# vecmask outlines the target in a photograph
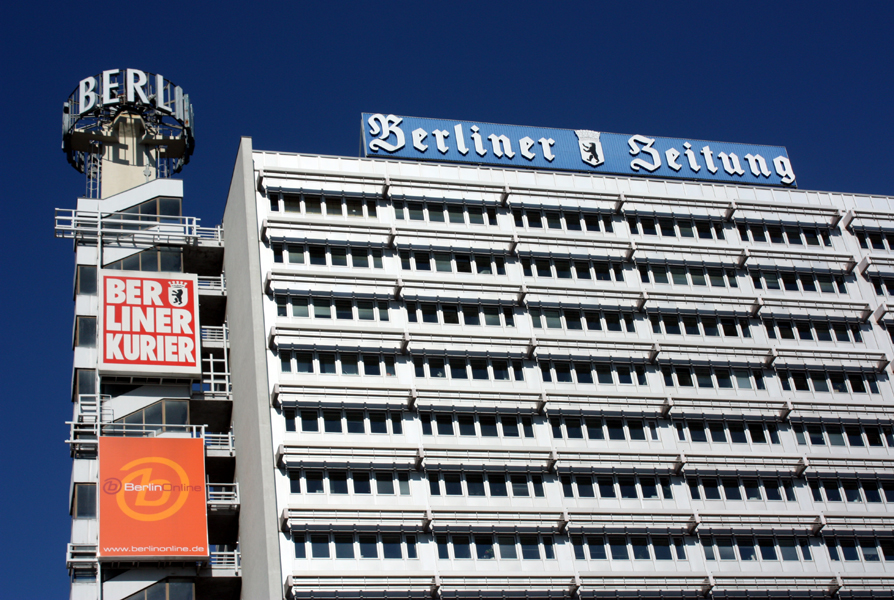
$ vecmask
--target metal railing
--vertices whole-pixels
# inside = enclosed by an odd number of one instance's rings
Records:
[[[241,567],[241,553],[238,549],[233,551],[211,551],[209,559],[209,565],[212,570],[239,570]]]
[[[204,425],[162,424],[138,424],[118,422],[106,423],[69,421],[70,430],[69,439],[65,441],[70,447],[72,456],[87,454],[92,456],[97,452],[99,436],[122,437],[155,437],[165,434],[179,434],[180,437],[207,438]],[[215,439],[210,446],[206,438],[206,447],[217,449],[218,445],[227,445],[224,441]],[[216,436],[231,437],[231,434],[210,434]],[[232,448],[232,439],[227,447]]]
[[[209,483],[206,487],[207,491],[207,504],[220,505],[236,506],[240,504],[238,483],[216,484]]]
[[[209,450],[226,452],[231,454],[235,452],[234,441],[234,437],[232,432],[225,433],[204,433],[205,447]]]
[[[78,398],[76,418],[78,422],[86,423],[109,422],[113,420],[113,410],[103,407],[104,403],[112,397],[108,395],[86,394],[80,394]]]
[[[67,548],[66,563],[68,569],[85,568],[91,568],[97,561],[97,544],[86,544],[68,543]]]
[[[221,274],[220,276],[197,276],[197,285],[200,293],[204,291],[219,292],[226,293],[226,282],[225,275]]]
[[[72,569],[82,569],[95,568],[97,561],[97,544],[77,544],[69,543],[67,547],[67,568]],[[241,567],[241,552],[237,550],[217,550],[209,552],[208,566],[213,570],[221,570],[238,571]]]
[[[202,326],[200,329],[201,340],[204,342],[209,341],[223,342],[228,340],[228,331],[226,326]]]
[[[160,238],[170,242],[179,241],[185,242],[202,240],[216,242],[223,242],[223,227],[201,227],[197,217],[146,215],[118,212],[104,213],[106,212],[56,208],[55,213],[55,225],[54,229],[56,237],[87,240],[96,240],[102,237],[115,238],[126,238],[134,241],[157,242]]]

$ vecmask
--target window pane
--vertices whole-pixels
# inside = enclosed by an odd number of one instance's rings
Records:
[[[353,535],[351,534],[334,534],[335,552],[336,558],[352,559],[354,558]]]
[[[377,536],[372,534],[362,534],[358,536],[359,546],[360,558],[370,558],[374,559],[378,558],[377,541]]]
[[[371,490],[370,473],[354,471],[352,475],[354,490],[354,494],[371,494]]]
[[[520,538],[522,553],[522,558],[528,560],[537,560],[541,559],[539,545],[539,541],[537,536],[522,535]]]
[[[402,559],[401,544],[401,536],[394,534],[383,534],[382,536],[383,558],[388,559]]]
[[[347,472],[343,471],[330,471],[329,475],[330,493],[335,494],[348,494]]]
[[[393,474],[389,472],[376,472],[376,490],[377,494],[391,495],[395,493],[394,488]]]
[[[310,536],[311,540],[312,556],[314,558],[330,558],[329,543],[329,538],[328,534],[314,534]]]
[[[475,537],[476,555],[479,560],[490,560],[495,558],[495,551],[494,547],[493,536],[487,535],[476,535]]]
[[[626,538],[621,536],[609,536],[609,544],[612,560],[629,560],[629,557]]]
[[[501,559],[505,560],[510,559],[517,559],[518,557],[514,536],[498,536],[498,542]]]

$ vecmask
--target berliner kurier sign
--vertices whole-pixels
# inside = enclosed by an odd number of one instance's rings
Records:
[[[570,130],[435,119],[364,113],[362,117],[364,156],[466,163],[507,167],[524,167],[548,170],[579,171],[597,174],[629,175],[775,186],[796,187],[794,173],[785,147],[705,141],[690,139],[608,133],[586,129]]]
[[[168,274],[119,271],[101,271],[99,328],[98,343],[100,370],[104,372],[149,373],[176,375],[195,375],[201,373],[197,287],[197,275],[176,273]]]

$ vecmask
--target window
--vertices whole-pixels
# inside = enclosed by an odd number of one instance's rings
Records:
[[[96,348],[96,317],[81,316],[77,316],[76,321],[75,338],[74,343],[75,347],[86,348]]]
[[[725,240],[722,223],[703,220],[693,220],[682,218],[663,217],[627,215],[627,221],[631,234],[651,236],[707,239]]]
[[[894,248],[894,236],[891,232],[883,230],[854,229],[853,233],[860,243],[861,248],[868,249],[875,251],[880,250],[885,251],[889,251]]]
[[[530,277],[587,280],[610,282],[624,282],[624,268],[621,262],[590,260],[582,260],[566,258],[531,257],[522,257],[520,261],[522,265],[524,275]]]
[[[765,390],[763,374],[760,370],[744,368],[704,367],[698,367],[663,365],[661,371],[665,385],[670,387],[691,388],[724,388],[744,390]]]
[[[580,330],[635,333],[635,318],[634,313],[609,311],[583,310],[573,308],[530,306],[529,311],[534,329],[564,329],[572,331]]]
[[[767,332],[768,337],[772,339],[827,342],[838,342],[863,343],[861,327],[858,323],[852,323],[845,321],[805,320],[807,319],[793,321],[785,319],[764,319],[763,324]]]
[[[189,402],[185,400],[164,400],[152,404],[116,420],[115,422],[138,426],[142,429],[146,430],[165,431],[164,425],[185,425],[189,423]],[[176,427],[172,430],[184,430]]]
[[[736,561],[749,562],[758,560],[763,561],[812,561],[809,538],[786,537],[780,536],[776,537],[728,536],[700,536],[699,540],[703,549],[707,561]]]
[[[570,416],[549,416],[549,422],[554,439],[587,439],[592,441],[611,440],[647,441],[659,441],[657,422],[635,418],[586,416],[582,417]]]
[[[296,244],[292,243],[284,244],[273,243],[274,263],[302,264],[301,265],[364,268],[383,269],[383,250],[379,248],[372,248],[360,246],[333,246]]]
[[[818,247],[822,246],[831,247],[830,230],[813,226],[784,225],[784,227],[777,224],[768,224],[744,221],[738,221],[736,225],[741,241],[745,242],[758,243],[786,244],[790,246],[811,246]]]
[[[876,374],[871,372],[823,371],[797,371],[779,370],[777,373],[782,389],[788,391],[798,391],[818,393],[843,393],[862,394],[866,393],[879,394],[878,380]]]
[[[314,433],[318,432],[333,433],[382,434],[401,435],[403,431],[403,414],[398,411],[374,410],[351,410],[327,409],[323,410],[307,409],[302,409],[297,416],[301,423],[300,431]],[[286,416],[287,421],[297,417],[293,412]],[[287,431],[296,431],[293,424],[291,429]],[[322,416],[322,428],[319,424]]]
[[[283,193],[269,192],[271,211],[298,214],[313,217],[319,216],[357,218],[377,216],[377,203],[376,198],[369,198],[362,196],[346,196],[342,194]]]
[[[503,497],[544,497],[543,476],[538,474],[510,474],[492,472],[484,473],[465,473],[429,471],[427,475],[429,486],[429,492],[431,496]]]
[[[307,469],[303,470],[296,469],[289,472],[291,494],[361,495],[392,496],[410,494],[410,475],[405,472],[324,469],[320,470]]]
[[[554,540],[552,536],[532,534],[524,535],[483,535],[447,534],[436,536],[436,541],[439,547],[439,559],[468,560],[550,560],[555,558],[554,549]]]
[[[637,264],[637,269],[642,283],[646,283],[682,286],[690,286],[696,289],[719,288],[727,287],[734,288],[738,287],[736,272],[731,269],[725,269],[718,267],[705,267],[693,265],[686,265],[642,262]]]
[[[596,476],[577,474],[560,475],[564,497],[568,498],[593,499],[614,499],[673,500],[670,477],[607,475]]]
[[[548,230],[582,231],[608,233],[614,233],[614,225],[612,215],[607,213],[583,212],[567,209],[523,207],[513,209],[512,213],[514,221],[516,227],[525,228],[531,230],[550,229]]]
[[[310,548],[310,558],[315,559],[394,559],[418,559],[416,535],[395,533],[317,533],[309,534],[293,533],[292,537],[296,559],[308,559],[308,544]]]
[[[76,273],[77,277],[76,288],[76,293],[82,295],[96,295],[97,291],[97,268],[93,265],[78,265]]]
[[[620,535],[611,535],[607,536],[597,535],[571,535],[571,542],[575,559],[580,560],[603,561],[632,561],[653,560],[657,561],[678,560],[686,560],[685,549],[683,538],[675,538],[663,536],[635,535],[630,536]]]
[[[878,538],[870,536],[856,538],[838,537],[825,537],[825,544],[831,560],[835,562],[857,562],[861,561],[866,563],[887,562],[894,561],[894,541],[889,538]]]
[[[640,365],[628,365],[608,363],[602,363],[551,361],[539,361],[540,372],[544,382],[568,383],[610,385],[646,385],[645,368]]]
[[[719,421],[713,420],[706,422],[702,420],[682,420],[673,422],[680,441],[721,443],[762,445],[767,444],[780,444],[778,425],[774,422],[765,422]]]
[[[104,265],[104,269],[152,272],[182,272],[182,254],[180,248],[155,247],[131,255],[123,259]]]
[[[96,518],[97,512],[96,484],[76,483],[73,490],[72,509],[71,513],[73,518]]]
[[[650,313],[648,317],[652,332],[656,334],[717,337],[735,337],[752,338],[749,320],[744,318],[726,317],[692,314],[662,313]]]
[[[880,481],[869,478],[824,478],[820,479],[810,478],[808,484],[813,500],[819,502],[844,502],[854,504],[868,503],[866,504],[890,503],[894,502],[894,482],[884,480]]]
[[[396,220],[413,221],[425,221],[439,223],[456,223],[470,225],[497,225],[497,212],[495,207],[489,207],[479,204],[458,204],[441,201],[397,200],[392,201]]]
[[[362,354],[342,352],[318,352],[281,350],[279,353],[282,373],[335,375],[350,376],[382,376],[391,377],[395,376],[395,366],[394,357],[375,354]]]
[[[781,501],[794,502],[796,498],[792,481],[787,479],[747,477],[688,477],[686,481],[690,496],[694,500],[761,501]]]
[[[195,600],[195,591],[193,582],[189,581],[182,581],[168,579],[154,584],[134,594],[128,596],[123,600]],[[86,581],[96,581],[96,576],[91,572],[86,578],[75,571],[72,574],[73,580]],[[216,547],[212,544],[212,548]]]
[[[791,425],[799,445],[867,447],[894,447],[894,431],[890,425],[876,425],[853,423],[838,424],[806,423],[796,422]]]
[[[873,285],[875,293],[880,296],[894,296],[894,279],[877,277],[871,277],[870,280]]]
[[[113,213],[107,217],[111,220],[119,220],[124,222],[121,228],[127,230],[145,229],[161,223],[172,223],[176,224],[181,222],[181,206],[179,198],[158,198],[130,207],[117,213]],[[132,224],[129,222],[138,222]]]
[[[415,356],[413,360],[415,376],[419,378],[443,378],[448,377],[455,380],[468,380],[523,381],[524,377],[522,361],[516,360],[453,357],[449,358],[429,356]]]
[[[493,305],[470,303],[455,304],[439,302],[406,302],[408,321],[412,323],[418,322],[448,325],[482,326],[515,327],[514,309],[510,306]]]
[[[348,320],[375,321],[389,321],[389,302],[380,300],[351,298],[338,299],[327,296],[298,296],[276,295],[275,300],[277,308],[277,316],[285,317]]]
[[[400,250],[399,255],[402,269],[424,272],[439,271],[485,275],[506,275],[504,257],[479,252],[473,253],[429,252],[406,250]]]
[[[757,269],[749,271],[755,289],[813,292],[847,294],[844,276],[839,274],[806,272],[774,271]]]
[[[437,427],[434,433],[431,429],[424,431],[425,435],[452,436],[456,435],[472,437],[503,437],[507,438],[534,437],[532,417],[515,415],[497,415],[458,413],[423,413],[423,418],[429,422],[436,423]]]

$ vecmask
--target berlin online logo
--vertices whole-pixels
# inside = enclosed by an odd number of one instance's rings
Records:
[[[150,456],[134,460],[122,466],[121,471],[127,473],[122,479],[108,478],[103,482],[102,491],[107,494],[115,495],[118,507],[126,515],[135,520],[142,521],[158,521],[166,519],[177,513],[185,504],[191,492],[203,493],[203,485],[191,485],[186,471],[176,462],[167,458]]]

